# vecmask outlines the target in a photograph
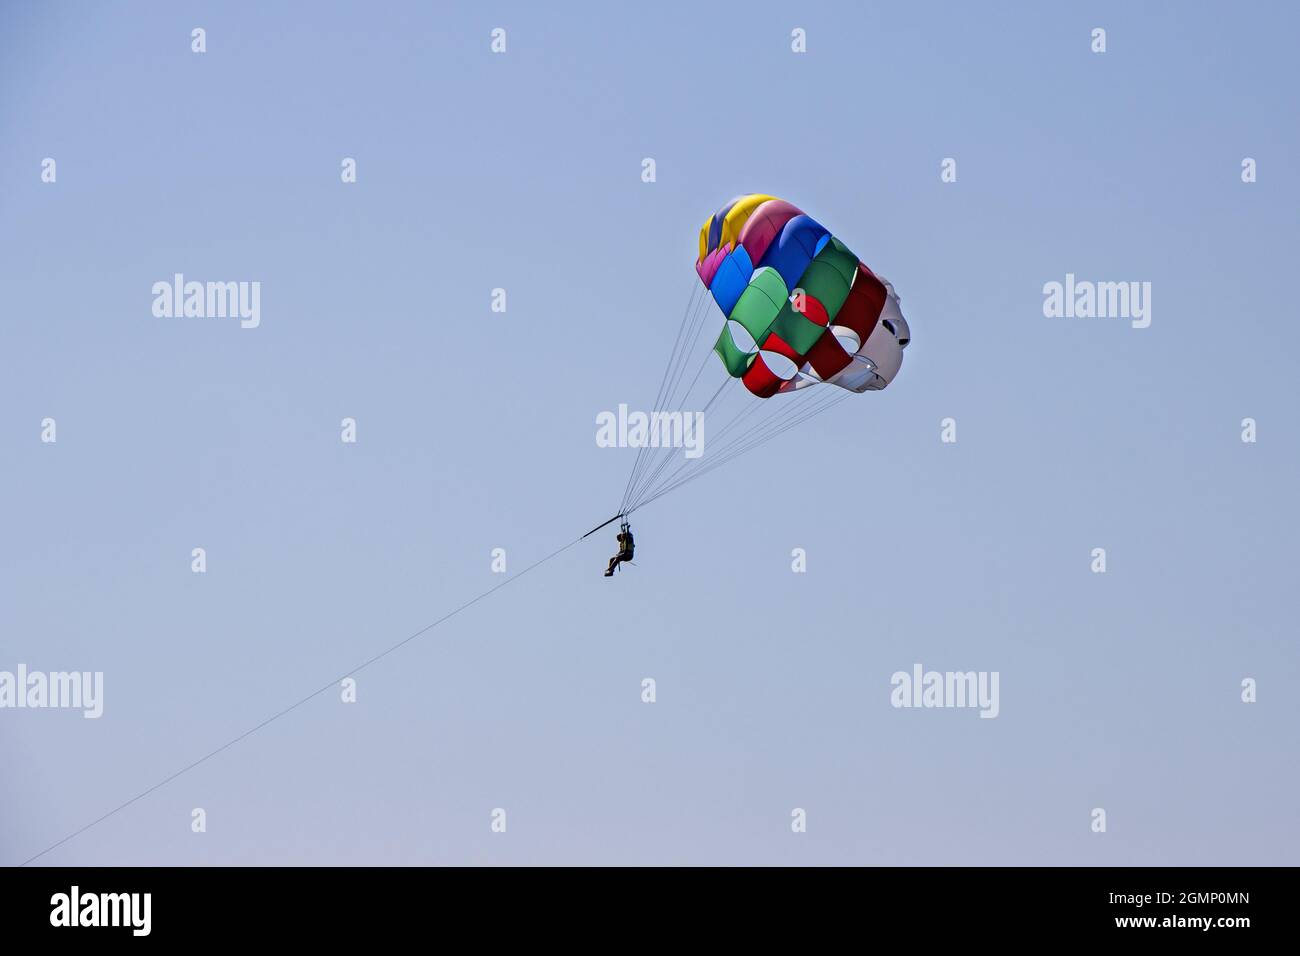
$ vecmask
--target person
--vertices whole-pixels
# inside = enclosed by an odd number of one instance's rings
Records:
[[[609,560],[609,565],[603,576],[609,577],[613,575],[621,562],[631,562],[634,555],[634,539],[628,523],[623,522],[620,532],[615,536],[619,546],[619,552]]]

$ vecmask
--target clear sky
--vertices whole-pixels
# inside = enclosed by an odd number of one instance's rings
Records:
[[[604,580],[611,527],[359,673],[355,705],[327,692],[40,859],[48,864],[1294,864],[1298,862],[1296,609],[1298,106],[1293,4],[706,3],[702,4],[5,4],[0,15],[0,669],[103,671],[105,714],[0,709],[0,863],[20,862],[493,585],[492,548],[518,571],[614,513],[635,453],[595,446],[597,413],[651,402],[692,282],[698,224],[736,193],[767,191],[806,208],[900,291],[914,339],[893,386],[852,400],[637,514],[637,567]],[[892,708],[890,675],[914,666],[1000,673],[1000,714]],[[153,316],[151,285],[178,272],[197,280],[261,281],[261,325]],[[1043,317],[1043,285],[1066,277],[1152,283],[1152,323]],[[342,418],[357,419],[358,442],[340,442]],[[207,29],[207,53],[190,52],[192,28]],[[358,182],[339,181],[344,157],[357,160]],[[507,833],[490,832],[492,809],[507,810]],[[957,443],[940,442],[942,419],[956,419]],[[494,27],[506,29],[507,53],[489,51]],[[792,29],[807,30],[807,53],[790,51]],[[1106,28],[1106,53],[1090,51],[1092,28]],[[57,420],[57,443],[41,442],[42,419]],[[807,833],[791,832],[792,809],[807,810]],[[1091,572],[1093,548],[1106,548],[1107,573]],[[807,573],[791,572],[792,549],[806,549]]]

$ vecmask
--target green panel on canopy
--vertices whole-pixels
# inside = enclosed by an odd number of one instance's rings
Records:
[[[811,262],[800,279],[797,287],[820,302],[826,310],[829,318],[833,320],[847,298],[859,261],[839,240],[833,238]]]
[[[829,242],[816,257],[816,261],[821,261],[833,266],[842,276],[846,283],[851,284],[857,269],[858,259],[845,245],[833,236]]]
[[[729,328],[724,324],[713,350],[720,358],[730,375],[738,378],[744,375],[752,361],[755,353],[748,353],[744,351],[736,344]]]
[[[754,272],[749,283],[750,287],[765,294],[769,299],[778,305],[787,298],[789,293],[779,272],[771,267],[761,267]]]
[[[826,330],[824,326],[818,324],[795,310],[792,304],[787,301],[773,323],[770,330],[801,354],[807,354]]]
[[[849,297],[849,286],[853,276],[851,271],[848,279],[840,272],[839,263],[823,260],[820,254],[809,265],[800,278],[800,288],[823,305],[828,316],[834,319],[845,299]],[[858,259],[853,259],[853,268],[858,268]]]
[[[730,318],[745,328],[757,343],[762,340],[788,296],[788,291],[779,273],[770,267],[765,267],[755,272],[730,314]]]

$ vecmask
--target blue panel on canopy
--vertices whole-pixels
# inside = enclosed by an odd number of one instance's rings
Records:
[[[707,251],[711,252],[718,248],[725,218],[732,208],[742,197],[737,197],[729,202],[715,213],[710,226]]]
[[[774,268],[780,274],[788,289],[795,289],[804,272],[817,253],[825,244],[822,240],[829,236],[829,231],[807,215],[800,215],[789,220],[783,228],[779,237],[773,242],[764,255],[760,265]]]
[[[743,247],[739,247],[727,256],[720,265],[710,285],[710,290],[723,314],[729,316],[753,275],[754,268],[747,251]]]

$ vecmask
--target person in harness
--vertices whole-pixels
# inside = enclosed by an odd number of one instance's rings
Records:
[[[634,555],[634,539],[628,523],[624,521],[621,525],[621,529],[616,538],[619,545],[619,552],[609,560],[609,564],[604,576],[609,577],[613,575],[621,562],[631,562]]]

